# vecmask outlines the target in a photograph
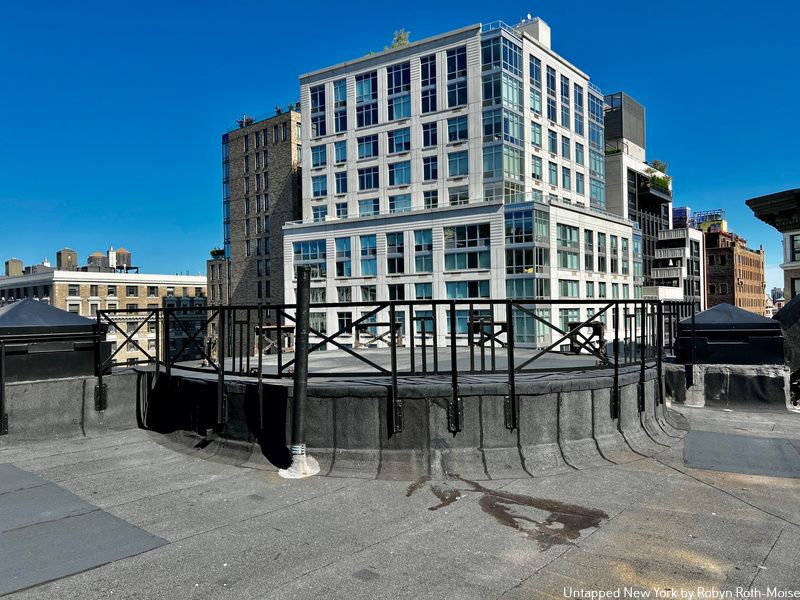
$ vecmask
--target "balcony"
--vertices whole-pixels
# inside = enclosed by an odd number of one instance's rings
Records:
[[[679,279],[685,277],[684,269],[680,267],[662,267],[658,268],[653,268],[652,273],[652,278],[657,280],[664,279]]]
[[[656,248],[655,253],[655,258],[659,259],[686,258],[686,252],[685,248]]]
[[[662,203],[664,202],[672,202],[672,193],[668,186],[666,186],[648,179],[643,179],[639,182],[638,191],[640,198],[649,199]]]

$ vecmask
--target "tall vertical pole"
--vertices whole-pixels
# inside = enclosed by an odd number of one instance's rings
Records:
[[[303,478],[319,473],[319,466],[316,460],[306,454],[305,431],[305,407],[307,396],[308,364],[310,320],[310,287],[311,271],[309,266],[299,266],[297,271],[296,327],[295,344],[295,368],[293,382],[291,455],[293,460],[290,468],[281,470],[280,475],[287,478]]]
[[[8,416],[5,409],[5,344],[0,340],[0,435],[4,435],[8,433]]]

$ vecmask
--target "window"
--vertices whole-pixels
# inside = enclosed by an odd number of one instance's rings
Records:
[[[410,128],[404,128],[388,132],[388,153],[393,153],[406,152],[410,150]]]
[[[562,247],[578,249],[579,245],[579,232],[578,227],[557,223],[557,244]]]
[[[361,137],[357,139],[358,147],[358,158],[361,159],[378,156],[378,135],[371,135],[369,136]]]
[[[562,167],[562,187],[566,190],[571,190],[571,170],[566,167]]]
[[[345,171],[335,173],[335,178],[336,194],[343,194],[347,193],[347,172]]]
[[[584,174],[576,171],[575,176],[575,191],[580,195],[585,195],[585,183]]]
[[[415,283],[415,296],[417,300],[427,300],[432,299],[432,283]],[[418,311],[417,315],[421,314]]]
[[[389,213],[406,212],[411,210],[411,194],[400,194],[402,195],[389,196]]]
[[[532,143],[535,147],[540,148],[542,147],[542,132],[541,125],[537,123],[531,122],[531,137]]]
[[[562,157],[569,160],[570,158],[570,139],[565,136],[561,136],[561,151]]]
[[[467,116],[460,116],[448,119],[448,141],[451,142],[462,141],[468,139],[468,131]]]
[[[375,276],[377,273],[377,257],[376,234],[360,236],[360,256],[361,276]]]
[[[582,165],[584,164],[584,145],[576,142],[575,145],[575,162]]]
[[[328,208],[327,206],[316,206],[312,208],[312,216],[314,222],[318,222],[325,221],[327,216]],[[259,242],[262,240],[258,240]],[[260,243],[259,246],[260,249]]]
[[[297,276],[296,271],[296,267],[301,266],[307,266],[311,267],[311,278],[325,278],[327,270],[326,267],[326,243],[324,239],[300,241],[293,243],[293,257],[295,269],[295,277]]]
[[[148,286],[148,297],[157,297],[158,295],[158,287],[156,286]],[[96,286],[92,286],[96,292]],[[97,294],[95,293],[90,294],[94,296]]]
[[[522,77],[521,58],[521,48],[506,38],[501,38],[502,42],[502,66],[504,70],[506,70],[519,77]]]
[[[113,297],[117,295],[117,286],[115,285],[108,285],[107,288],[107,295]]]
[[[392,274],[399,274],[404,273],[404,232],[393,232],[386,234],[387,251],[387,273]]]
[[[598,285],[598,298],[599,298],[603,299],[607,297],[607,286],[606,282],[599,282]]]
[[[584,230],[584,270],[591,272],[594,271],[594,259],[593,232],[590,230]]]
[[[337,290],[337,301],[340,303],[352,302],[352,288],[349,286],[340,286],[336,288]]]
[[[320,145],[311,147],[312,167],[319,167],[323,166],[327,164],[327,160],[326,145]]]
[[[479,281],[468,281],[446,282],[446,293],[448,299],[475,298],[489,298],[489,280],[481,280]]]
[[[335,238],[336,258],[336,277],[351,277],[351,242],[350,238]]]
[[[95,284],[94,285],[90,285],[90,296],[93,297],[98,297],[99,295],[99,286]]]
[[[346,79],[342,79],[333,82],[334,102],[334,128],[335,132],[342,132],[347,130],[347,115],[346,84]]]
[[[541,181],[542,179],[542,161],[540,157],[536,156],[532,156],[531,171],[531,175],[533,179]]]
[[[352,312],[337,312],[337,326],[339,331],[345,331],[348,333],[352,333],[351,329],[352,323]]]
[[[483,174],[485,178],[502,177],[503,155],[503,145],[483,146]]]
[[[327,195],[327,175],[321,175],[317,176],[312,176],[312,193],[313,197],[323,197]]]
[[[325,84],[310,88],[311,104],[311,133],[312,137],[318,137],[326,135],[325,100]],[[273,137],[274,143],[278,141],[277,125],[273,127]]]
[[[548,66],[546,68],[546,83],[547,91],[548,95],[555,97],[556,93],[556,75],[555,71],[552,67]]]
[[[339,164],[347,161],[347,142],[345,141],[334,142],[335,158],[335,163]]]
[[[592,281],[587,281],[586,284],[586,297],[589,298],[594,298],[595,292],[595,283]]]
[[[423,137],[423,147],[429,147],[436,146],[438,142],[437,137],[437,122],[433,121],[435,122],[425,123],[422,125]]]
[[[432,55],[420,58],[421,70],[421,113],[423,114],[436,111],[436,55]]]
[[[559,249],[557,252],[557,266],[562,269],[577,270],[579,269],[579,254],[576,250],[575,252]]]
[[[469,171],[468,166],[468,151],[464,150],[464,151],[454,152],[448,153],[448,175],[451,177],[467,175]]]
[[[561,123],[562,127],[569,128],[571,123],[570,114],[570,109],[568,104],[563,104],[562,102],[561,109]]]
[[[503,174],[506,179],[522,180],[524,174],[523,161],[523,154],[521,150],[505,145],[503,147]]]
[[[522,98],[522,84],[519,80],[504,73],[502,75],[502,102],[505,107],[521,112],[523,103]]]
[[[342,219],[346,219],[348,216],[348,206],[347,202],[342,202],[340,203],[336,203],[335,206],[336,217]]]
[[[517,114],[503,108],[502,114],[503,120],[503,139],[514,144],[522,145],[523,141],[523,119]]]
[[[447,55],[448,107],[453,107],[467,104],[467,75],[466,46],[457,48],[448,50]]]
[[[356,123],[357,127],[364,127],[378,123],[378,108],[377,99],[378,95],[377,82],[377,72],[372,72],[355,76],[356,88]]]
[[[579,297],[579,282],[576,280],[569,280],[559,279],[559,296],[562,298],[575,298]]]
[[[410,94],[410,63],[406,62],[398,65],[387,67],[388,120],[394,120],[401,119],[410,117],[410,107],[411,103]]]
[[[541,93],[538,89],[531,88],[530,95],[530,103],[532,112],[533,112],[541,117],[542,111],[542,98]]]
[[[423,158],[423,181],[429,181],[436,180],[438,177],[438,156],[428,156]]]
[[[433,272],[432,255],[432,229],[425,230],[418,230],[414,232],[414,240],[415,244],[414,248],[415,256],[415,272],[420,273]]]
[[[555,124],[557,111],[556,106],[556,102],[555,98],[548,97],[547,102],[547,119]]]
[[[490,227],[488,223],[477,224],[448,227],[444,228],[445,271],[469,269],[490,268]]]
[[[456,186],[448,189],[449,197],[449,204],[452,206],[466,204],[469,202],[469,197],[468,186]]]
[[[548,130],[548,151],[552,154],[556,154],[558,150],[558,137],[556,131]]]
[[[424,206],[425,210],[439,207],[438,206],[438,190],[426,190],[423,192]]]
[[[500,40],[499,36],[488,40],[483,40],[481,44],[481,55],[482,71],[491,70],[495,68],[499,68],[501,63]]]
[[[137,297],[139,294],[138,286],[127,286],[126,289],[126,296],[129,297]]]
[[[406,185],[410,184],[411,175],[410,174],[410,161],[404,161],[396,163],[392,163],[388,165],[388,170],[389,186]]]
[[[79,285],[77,284],[69,284],[68,289],[68,296],[73,297],[81,296],[80,295]]]
[[[309,296],[310,303],[315,304],[326,303],[326,289],[323,287],[311,287],[310,290],[310,298]]]
[[[800,261],[800,234],[794,234],[789,236],[790,238],[789,248],[790,252],[790,262],[795,262]]]
[[[549,169],[548,172],[548,183],[552,186],[558,186],[558,168],[556,163],[550,162],[548,164]]]
[[[358,169],[359,190],[366,190],[377,189],[379,186],[379,168],[375,166],[361,169]]]
[[[537,58],[532,55],[529,55],[529,74],[530,82],[534,87],[541,88],[541,61]]]
[[[377,215],[379,212],[379,198],[374,198],[372,199],[367,199],[359,200],[359,216],[364,216]]]

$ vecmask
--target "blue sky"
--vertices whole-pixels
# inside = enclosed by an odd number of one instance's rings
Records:
[[[221,244],[220,137],[242,113],[261,115],[297,99],[299,74],[384,48],[397,28],[406,28],[413,41],[467,24],[502,19],[512,24],[528,13],[544,18],[552,27],[554,50],[584,70],[606,92],[624,90],[647,107],[648,157],[668,161],[674,180],[676,202],[697,210],[724,207],[732,229],[768,251],[768,289],[781,283],[779,233],[755,220],[744,199],[800,185],[800,120],[797,116],[800,7],[789,0],[758,5],[733,1],[649,2],[479,2],[331,3],[253,2],[147,2],[11,2],[0,2],[0,259],[16,255],[28,264],[54,255],[64,245],[78,250],[81,263],[90,251],[123,245],[134,252],[134,262],[149,272],[204,272],[208,249]]]

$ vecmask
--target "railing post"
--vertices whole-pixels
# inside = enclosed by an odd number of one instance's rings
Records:
[[[643,300],[641,303],[641,313],[640,352],[640,378],[638,388],[638,409],[641,414],[645,409],[645,374],[647,321],[648,323],[647,312],[647,302]]]
[[[391,420],[392,426],[392,433],[399,433],[403,431],[403,406],[402,401],[398,396],[397,373],[397,344],[396,315],[394,302],[389,304],[389,323],[390,331],[389,336],[391,341],[390,348],[391,374],[391,408],[392,416]]]
[[[226,347],[227,342],[226,337],[226,321],[227,317],[225,307],[220,305],[219,314],[219,323],[217,347],[218,363],[218,380],[217,385],[218,389],[217,400],[217,424],[220,425],[225,422],[225,373]]]
[[[263,431],[264,425],[263,387],[263,330],[264,326],[263,315],[263,307],[259,302],[258,309],[258,328],[257,332],[258,340],[257,346],[258,356],[257,362],[258,376],[258,389],[259,411],[260,427]]]
[[[171,377],[171,368],[172,358],[170,348],[170,321],[171,309],[168,305],[163,307],[164,314],[164,345],[163,352],[165,360],[165,375],[168,385]]]
[[[515,365],[514,354],[515,334],[513,318],[513,303],[508,300],[506,304],[507,342],[507,361],[509,394],[505,399],[504,406],[505,428],[512,430],[518,426],[518,416],[519,412],[515,386]]]
[[[611,404],[611,418],[615,419],[619,418],[620,408],[619,372],[619,317],[620,319],[619,303],[615,303],[613,316],[614,332],[614,340],[613,344],[614,352],[614,369],[613,384]]]
[[[6,389],[5,380],[5,344],[0,340],[0,435],[4,435],[8,434],[8,416],[6,412],[6,398],[5,393]]]
[[[451,356],[451,381],[452,393],[448,403],[448,429],[451,433],[455,433],[463,429],[463,404],[459,395],[458,382],[457,349],[456,342],[457,322],[456,305],[455,301],[451,301],[450,306],[450,328],[451,334],[450,338]]]
[[[306,266],[299,266],[297,270],[297,282],[295,356],[293,387],[291,445],[292,465],[287,469],[279,470],[280,475],[287,478],[303,478],[319,473],[319,466],[316,460],[306,454],[305,431],[305,408],[307,393],[309,341],[310,319],[310,290],[311,268]]]
[[[663,302],[658,300],[657,311],[657,329],[656,334],[657,344],[657,374],[658,396],[658,403],[663,404],[665,399],[663,375],[663,362],[664,344],[663,333],[664,325]]]

